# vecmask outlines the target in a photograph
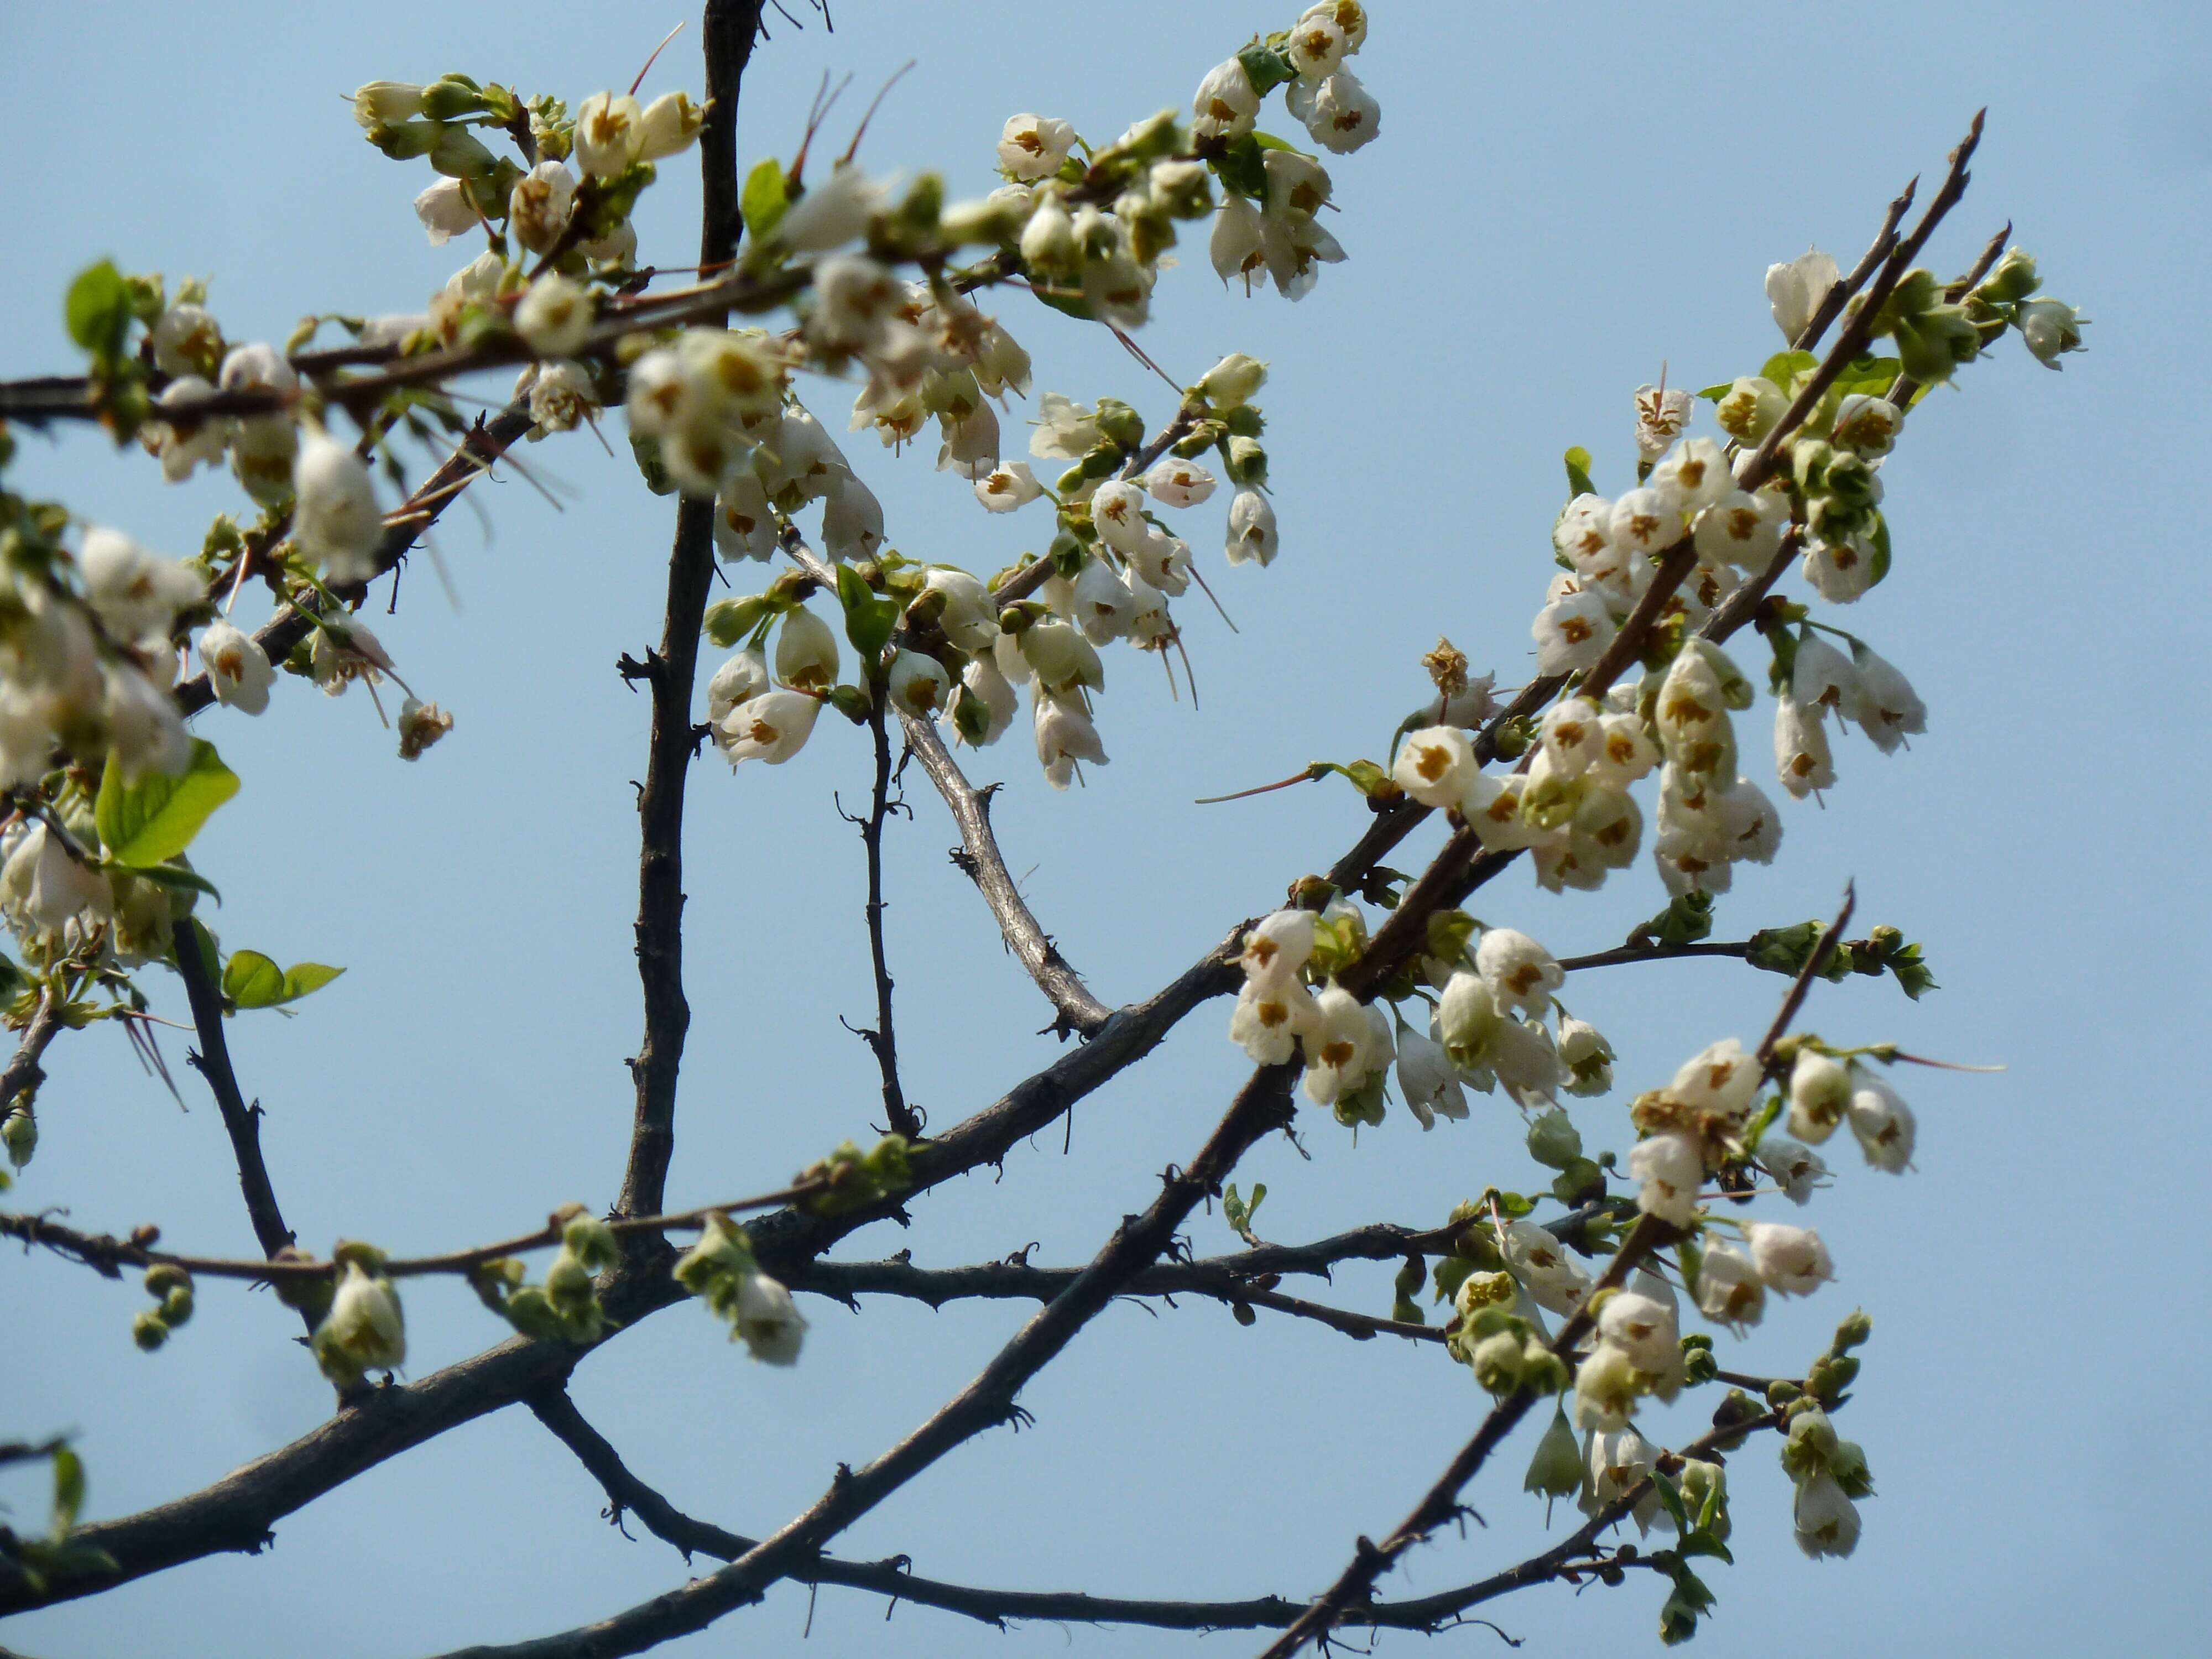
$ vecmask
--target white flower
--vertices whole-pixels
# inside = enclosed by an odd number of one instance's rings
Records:
[[[1054,788],[1066,790],[1073,775],[1075,763],[1085,760],[1103,767],[1109,763],[1098,734],[1088,714],[1073,702],[1048,692],[1033,696],[1033,720],[1037,757]],[[1026,633],[1035,635],[1040,629],[1035,626]]]
[[[1752,1261],[1762,1281],[1782,1296],[1807,1295],[1833,1277],[1830,1256],[1816,1231],[1774,1223],[1752,1222],[1745,1224]]]
[[[577,183],[565,165],[559,161],[543,161],[519,179],[510,193],[508,223],[517,240],[531,252],[542,255],[550,252],[559,243],[574,212]]]
[[[1304,125],[1311,139],[1334,154],[1348,154],[1364,146],[1379,134],[1380,106],[1355,75],[1346,69],[1340,68],[1317,83],[1297,80],[1285,89],[1285,101],[1291,113]]]
[[[1696,1297],[1700,1310],[1709,1318],[1741,1333],[1744,1328],[1759,1322],[1764,1312],[1766,1289],[1748,1256],[1727,1241],[1715,1240],[1707,1245],[1698,1266]]]
[[[1857,706],[1858,677],[1850,659],[1820,635],[1808,633],[1797,642],[1791,680],[1791,694],[1796,702],[1808,708],[1845,717]]]
[[[1824,726],[1818,716],[1786,691],[1777,697],[1775,750],[1778,775],[1785,790],[1800,800],[1815,791],[1834,787],[1836,779],[1832,752]]]
[[[589,96],[578,106],[574,133],[574,156],[578,165],[587,176],[605,179],[621,173],[640,158],[643,143],[642,112],[635,97],[603,92]]]
[[[1489,987],[1476,974],[1462,969],[1453,972],[1444,987],[1435,1019],[1436,1036],[1448,1058],[1464,1071],[1485,1064],[1493,1051],[1503,1023]]]
[[[1568,1256],[1558,1240],[1547,1230],[1522,1218],[1508,1222],[1499,1247],[1508,1268],[1540,1307],[1561,1316],[1571,1316],[1587,1294],[1591,1282],[1589,1275]]]
[[[1831,441],[1836,446],[1869,458],[1879,458],[1890,453],[1903,421],[1903,411],[1886,398],[1854,393],[1841,399],[1832,428]]]
[[[1210,408],[1221,414],[1245,405],[1267,380],[1267,365],[1243,353],[1233,353],[1221,359],[1200,378],[1196,387]]]
[[[1002,461],[989,471],[974,481],[973,489],[977,499],[987,510],[994,513],[1009,513],[1044,494],[1028,463]]]
[[[1808,1203],[1814,1191],[1827,1184],[1828,1167],[1818,1154],[1787,1137],[1770,1133],[1760,1139],[1758,1153],[1759,1161],[1784,1188],[1788,1197],[1801,1206]]]
[[[1705,1172],[1702,1153],[1697,1143],[1686,1134],[1669,1133],[1647,1137],[1632,1146],[1628,1161],[1631,1176],[1641,1183],[1638,1199],[1640,1210],[1678,1227],[1688,1227],[1694,1217]]]
[[[1425,806],[1441,810],[1457,805],[1478,767],[1468,735],[1457,727],[1436,725],[1411,733],[1403,739],[1393,764],[1392,777],[1408,795]]]
[[[1820,1144],[1830,1136],[1844,1115],[1852,1089],[1851,1075],[1844,1065],[1829,1057],[1808,1049],[1801,1051],[1794,1063],[1789,1086],[1789,1125],[1790,1133],[1811,1146]]]
[[[993,598],[979,580],[965,571],[945,567],[934,567],[925,576],[925,587],[944,595],[943,608],[938,617],[938,625],[950,641],[962,651],[987,654],[995,645],[1000,633]]]
[[[2020,306],[2015,318],[2025,343],[2041,363],[2055,370],[2063,368],[2058,358],[2065,353],[2084,349],[2080,330],[2086,321],[2075,308],[2054,299],[2045,297],[2027,301]]]
[[[599,410],[598,392],[587,367],[574,360],[557,360],[534,366],[528,389],[528,408],[538,434],[572,430]]]
[[[263,648],[256,641],[220,617],[209,624],[199,638],[198,651],[217,701],[254,716],[265,711],[276,673]]]
[[[1079,271],[1081,258],[1074,237],[1073,220],[1058,192],[1048,190],[1042,193],[1024,227],[1018,245],[1024,264],[1034,270],[1049,274]]]
[[[1059,392],[1047,392],[1041,399],[1041,416],[1030,438],[1030,453],[1037,459],[1078,460],[1101,441],[1101,436],[1091,406],[1075,403]]]
[[[1547,710],[1540,725],[1540,742],[1553,772],[1564,779],[1576,779],[1601,761],[1606,752],[1607,731],[1600,708],[1588,697],[1577,696],[1565,699]]]
[[[1795,1535],[1801,1550],[1809,1558],[1850,1556],[1855,1548],[1861,1532],[1861,1521],[1856,1509],[1832,1474],[1817,1473],[1797,1488],[1793,1513]]]
[[[88,603],[106,629],[126,641],[144,640],[165,641],[179,611],[205,599],[201,579],[185,565],[152,555],[119,532],[94,525],[85,531],[79,556]]]
[[[1707,1046],[1679,1069],[1666,1091],[1674,1101],[1739,1119],[1746,1115],[1759,1088],[1760,1068],[1754,1056],[1746,1052],[1738,1040],[1730,1036]]]
[[[1612,501],[1586,491],[1573,496],[1553,526],[1553,538],[1556,550],[1573,562],[1579,572],[1611,550]]]
[[[1018,708],[1018,697],[1011,683],[999,667],[994,653],[975,656],[966,666],[948,711],[958,740],[978,747],[994,744],[1005,734]]]
[[[1246,279],[1246,292],[1249,295],[1251,276],[1264,266],[1264,229],[1261,215],[1249,199],[1234,192],[1225,192],[1209,239],[1209,258],[1224,286],[1232,276],[1242,276]]]
[[[1040,620],[1015,637],[1019,652],[1047,693],[1066,696],[1079,688],[1103,689],[1103,668],[1097,650],[1079,630],[1056,617]]]
[[[1907,736],[1923,734],[1926,729],[1926,707],[1903,673],[1863,643],[1853,647],[1857,684],[1850,713],[1876,746],[1885,753],[1894,752]]]
[[[888,692],[893,705],[902,712],[920,717],[933,714],[948,695],[951,679],[941,664],[925,653],[902,649],[895,654],[887,678]]]
[[[1287,908],[1270,914],[1246,933],[1238,962],[1249,982],[1269,987],[1294,980],[1314,954],[1316,916],[1310,910]]]
[[[687,93],[679,89],[662,94],[644,107],[638,119],[640,138],[639,160],[656,161],[683,151],[694,143],[703,125],[706,111],[691,101]]]
[[[884,514],[878,498],[862,481],[849,472],[831,472],[825,495],[821,531],[825,551],[834,562],[843,562],[872,557],[885,538]]]
[[[750,467],[738,467],[725,476],[717,501],[713,529],[716,545],[725,557],[767,561],[778,549],[778,527],[763,485],[757,474]]]
[[[1564,1016],[1558,1025],[1557,1052],[1567,1075],[1564,1086],[1567,1093],[1579,1097],[1596,1097],[1609,1091],[1613,1085],[1613,1051],[1601,1033],[1595,1027],[1577,1018]]]
[[[1587,1456],[1589,1483],[1587,1512],[1595,1514],[1645,1480],[1656,1466],[1659,1452],[1632,1427],[1592,1430]],[[1641,1531],[1647,1531],[1651,1519],[1658,1513],[1659,1502],[1655,1487],[1632,1512]]]
[[[1618,1346],[1640,1371],[1662,1374],[1672,1369],[1680,1358],[1676,1315],[1673,1305],[1633,1290],[1622,1290],[1609,1298],[1599,1313],[1598,1328],[1601,1339]]]
[[[1187,460],[1171,455],[1160,459],[1144,477],[1146,492],[1165,506],[1179,508],[1197,505],[1209,498],[1217,485],[1215,478],[1208,470],[1194,460]]]
[[[1604,595],[1591,589],[1565,592],[1549,602],[1537,615],[1530,630],[1537,647],[1537,671],[1543,675],[1563,674],[1594,666],[1613,640],[1617,629]]]
[[[1488,1067],[1516,1103],[1525,1107],[1555,1104],[1553,1094],[1560,1079],[1562,1069],[1550,1034],[1543,1025],[1509,1017],[1501,1018],[1487,1060]]]
[[[222,459],[235,427],[229,418],[203,416],[189,422],[173,422],[155,416],[147,422],[139,433],[142,444],[160,459],[165,482],[182,482],[199,465],[213,465]],[[178,374],[154,399],[156,410],[195,402],[211,394],[215,389],[210,381],[197,374]]]
[[[1326,169],[1316,161],[1292,150],[1270,149],[1263,153],[1263,173],[1266,194],[1262,210],[1269,219],[1287,222],[1297,216],[1311,216],[1330,200],[1334,185]]]
[[[1316,999],[1316,1014],[1314,1028],[1304,1036],[1306,1065],[1302,1079],[1304,1092],[1318,1105],[1328,1106],[1356,1088],[1389,1058],[1387,1042],[1378,1044],[1376,1030],[1366,1007],[1332,981]]]
[[[1431,1128],[1437,1115],[1457,1121],[1466,1119],[1469,1112],[1463,1086],[1441,1045],[1429,1037],[1408,1028],[1398,1035],[1396,1078],[1408,1108],[1425,1130]]]
[[[1592,781],[1620,790],[1647,775],[1659,763],[1660,748],[1634,713],[1609,713],[1600,719],[1601,732],[1596,753],[1589,764],[1589,773]]]
[[[1136,483],[1114,477],[1099,484],[1091,501],[1091,516],[1101,539],[1117,550],[1128,553],[1143,545],[1152,532],[1143,515],[1145,490]]]
[[[1250,978],[1240,992],[1231,1022],[1230,1035],[1255,1065],[1286,1064],[1294,1055],[1296,1040],[1315,1028],[1320,1016],[1314,998],[1293,975],[1284,975],[1271,982]]]
[[[1548,951],[1528,935],[1509,928],[1492,928],[1484,932],[1475,951],[1475,968],[1501,1009],[1517,1008],[1534,1018],[1541,1018],[1551,1008],[1551,994],[1564,983],[1564,973]]]
[[[1734,478],[1720,445],[1705,437],[1680,440],[1655,466],[1649,478],[1650,487],[1684,514],[1693,514],[1728,496],[1734,491]]]
[[[405,122],[422,113],[424,88],[419,84],[385,81],[365,83],[352,94],[353,112],[358,124],[366,129]]]
[[[836,636],[828,623],[809,611],[800,609],[786,615],[779,629],[774,660],[777,682],[799,691],[825,691],[836,682],[840,658]]]
[[[1757,446],[1778,422],[1787,410],[1790,399],[1779,386],[1763,375],[1736,378],[1728,393],[1716,404],[1715,419],[1723,430],[1746,446]]]
[[[568,357],[580,349],[590,333],[593,319],[593,302],[590,291],[556,272],[548,274],[534,283],[516,306],[514,319],[516,331],[532,351],[542,357]]]
[[[1838,543],[1821,542],[1808,547],[1800,565],[1801,574],[1821,597],[1831,603],[1847,604],[1857,600],[1873,584],[1874,572],[1872,555],[1867,547],[1854,539]]]
[[[1650,553],[1663,551],[1679,539],[1681,532],[1681,508],[1655,488],[1640,488],[1628,492],[1615,501],[1608,525],[1608,540],[1613,547],[1637,552]]]
[[[1625,1428],[1637,1407],[1640,1367],[1618,1345],[1602,1340],[1580,1362],[1576,1373],[1574,1415],[1577,1425],[1598,1432]]]
[[[325,1376],[341,1386],[356,1382],[367,1370],[393,1370],[404,1362],[406,1348],[404,1322],[398,1294],[388,1279],[380,1275],[372,1278],[356,1261],[349,1260],[335,1291],[328,1314],[313,1336],[311,1346]]]
[[[1241,489],[1232,501],[1227,520],[1226,556],[1232,566],[1255,560],[1263,568],[1271,563],[1278,550],[1279,542],[1276,516],[1269,501],[1257,490],[1250,488]]]
[[[1014,179],[1028,182],[1047,178],[1057,173],[1072,149],[1076,134],[1070,123],[1024,112],[1008,118],[996,149],[1000,169]]]
[[[1291,30],[1284,45],[1291,66],[1299,77],[1316,82],[1334,72],[1346,52],[1346,33],[1325,9],[1307,12]]]
[[[744,1274],[738,1284],[733,1335],[744,1341],[754,1359],[776,1366],[790,1366],[798,1359],[808,1323],[797,1310],[787,1288],[767,1274],[756,1272]]]
[[[61,933],[80,914],[102,920],[113,913],[113,894],[108,882],[99,872],[79,861],[40,819],[15,839],[0,877],[0,906],[19,933]]]
[[[1192,132],[1195,137],[1240,137],[1251,131],[1261,101],[1240,59],[1231,58],[1206,74],[1194,97]]]
[[[1869,1164],[1887,1173],[1901,1173],[1911,1166],[1917,1126],[1913,1113],[1903,1099],[1881,1078],[1863,1070],[1854,1072],[1855,1088],[1848,1099],[1848,1120]]]
[[[351,448],[312,430],[302,439],[292,471],[295,501],[292,534],[302,552],[321,563],[327,579],[339,584],[368,580],[378,573],[378,554],[385,532],[368,467]]]
[[[772,235],[777,243],[795,252],[821,252],[839,246],[861,235],[882,205],[882,191],[855,166],[842,163],[835,167],[829,179],[817,181],[787,209]]]
[[[1693,397],[1688,391],[1646,385],[1638,388],[1633,400],[1636,415],[1635,437],[1641,461],[1653,462],[1665,453],[1688,422],[1694,407]]]
[[[770,764],[781,764],[801,750],[811,733],[822,705],[817,699],[795,690],[769,690],[732,708],[719,725],[721,748],[733,768],[748,759],[760,758]]]
[[[453,716],[435,702],[424,702],[410,694],[403,698],[396,722],[398,733],[398,756],[402,760],[413,761],[451,732],[455,723]]]
[[[718,744],[722,740],[720,724],[734,708],[770,690],[772,684],[764,655],[755,648],[736,653],[718,667],[708,684],[707,712],[708,723],[715,727]]]
[[[150,333],[156,367],[169,376],[204,375],[215,372],[221,362],[222,343],[219,324],[205,308],[194,303],[179,303],[166,307]]]
[[[1762,573],[1778,549],[1790,517],[1787,499],[1773,491],[1747,492],[1731,489],[1700,511],[1692,526],[1694,544],[1701,560],[1717,564],[1728,564],[1747,572]]]
[[[1764,283],[1772,317],[1788,345],[1795,346],[1824,297],[1840,278],[1838,265],[1833,257],[1814,249],[1790,262],[1769,266]]]

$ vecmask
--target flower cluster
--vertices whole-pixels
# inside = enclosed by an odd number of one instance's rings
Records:
[[[369,1370],[392,1371],[404,1364],[406,1353],[404,1323],[398,1291],[382,1271],[384,1257],[371,1246],[342,1243],[331,1254],[339,1275],[325,1311],[309,1343],[323,1374],[341,1389],[357,1385]]]
[[[713,1314],[730,1325],[732,1341],[743,1340],[754,1359],[788,1367],[798,1360],[806,1326],[785,1285],[758,1269],[744,1229],[718,1214],[708,1218],[698,1243],[679,1258],[673,1269],[675,1279],[689,1292],[700,1297]]]

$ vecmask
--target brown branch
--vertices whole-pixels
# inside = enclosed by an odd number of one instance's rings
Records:
[[[895,805],[903,807],[903,798],[895,803],[891,795],[894,774],[888,731],[887,693],[878,677],[870,672],[872,698],[869,717],[875,765],[871,807],[867,817],[851,819],[859,824],[866,851],[867,896],[864,908],[877,1002],[876,1027],[860,1031],[878,1061],[888,1127],[911,1140],[920,1139],[923,1131],[922,1117],[906,1100],[899,1076],[892,1005],[894,982],[888,968],[884,928],[882,840],[886,817]]]
[[[679,503],[669,569],[662,641],[642,666],[652,702],[648,762],[638,802],[641,829],[636,951],[644,1006],[644,1035],[631,1068],[636,1097],[630,1150],[616,1213],[634,1217],[661,1209],[672,1150],[677,1084],[690,1016],[682,981],[682,817],[688,768],[700,741],[691,723],[691,701],[704,609],[714,571],[713,501],[685,495]],[[760,0],[708,0],[703,21],[706,103],[701,140],[702,218],[700,264],[714,266],[734,258],[742,229],[737,170],[736,134],[740,84],[759,25]],[[717,325],[726,318],[718,312],[702,320]]]
[[[46,1077],[40,1063],[45,1052],[63,1027],[60,1006],[50,993],[43,992],[19,1042],[17,1050],[0,1075],[0,1114],[4,1114],[22,1094],[33,1093]]]
[[[259,1106],[245,1103],[228,1053],[222,994],[209,976],[201,946],[207,936],[198,922],[187,918],[178,926],[173,956],[189,1002],[200,1049],[187,1055],[188,1062],[207,1079],[231,1143],[249,1219],[264,1255],[272,1257],[295,1243],[295,1236],[285,1223],[258,1145]]]
[[[1896,247],[1896,231],[1916,195],[1918,181],[1917,176],[1893,199],[1875,239],[1853,270],[1832,285],[1792,345],[1796,349],[1811,352],[1854,294],[1860,291]]]

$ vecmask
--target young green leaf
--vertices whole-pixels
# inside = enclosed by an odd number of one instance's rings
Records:
[[[126,786],[114,752],[111,750],[95,803],[95,823],[110,861],[135,870],[168,863],[186,849],[212,812],[238,792],[240,781],[223,764],[211,744],[194,738],[191,759],[184,773],[173,777],[153,772]]]
[[[836,570],[837,592],[845,612],[847,634],[866,667],[873,667],[896,626],[899,608],[896,600],[875,594],[851,566],[839,565]]]
[[[781,163],[772,158],[760,161],[748,173],[741,191],[740,210],[747,230],[757,244],[766,243],[787,209],[788,198],[785,174]]]
[[[129,287],[111,260],[104,259],[83,270],[71,283],[65,298],[65,321],[70,337],[82,349],[105,361],[119,355],[131,316]]]
[[[1586,448],[1577,446],[1566,450],[1564,459],[1571,495],[1597,493],[1589,471],[1592,458]]]

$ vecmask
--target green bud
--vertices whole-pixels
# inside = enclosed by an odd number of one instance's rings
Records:
[[[1143,445],[1145,425],[1137,410],[1124,401],[1109,397],[1103,397],[1098,400],[1093,421],[1103,437],[1127,450],[1133,450]]]
[[[1603,1197],[1606,1190],[1603,1172],[1600,1165],[1588,1158],[1578,1157],[1570,1160],[1551,1183],[1551,1191],[1562,1203],[1571,1208]]]
[[[556,1311],[568,1312],[591,1302],[595,1297],[592,1273],[576,1255],[565,1246],[549,1264],[543,1288],[547,1301]]]
[[[1522,1386],[1529,1392],[1541,1395],[1556,1395],[1564,1390],[1571,1381],[1565,1364],[1538,1337],[1525,1337],[1522,1363]]]
[[[163,1299],[160,1311],[164,1322],[173,1328],[189,1322],[194,1310],[194,1294],[190,1284],[172,1288]]]
[[[311,1275],[303,1274],[285,1274],[274,1279],[273,1287],[278,1300],[285,1305],[304,1312],[319,1322],[330,1307],[334,1293],[334,1279],[331,1274]],[[301,1261],[310,1259],[293,1246],[285,1246],[271,1259],[276,1261]]]
[[[1791,465],[1793,479],[1800,489],[1809,495],[1825,491],[1826,469],[1838,453],[1826,441],[1802,437],[1791,446]]]
[[[1501,1331],[1481,1340],[1474,1348],[1469,1361],[1478,1383],[1493,1395],[1504,1395],[1516,1391],[1521,1385],[1524,1341],[1516,1333]]]
[[[1566,1112],[1555,1108],[1541,1113],[1528,1127],[1526,1145],[1530,1155],[1540,1164],[1562,1171],[1582,1155],[1583,1142],[1579,1133]]]
[[[446,176],[461,180],[490,173],[496,166],[496,159],[484,144],[467,128],[455,126],[441,129],[428,157],[434,170]]]
[[[1226,411],[1222,416],[1222,422],[1231,435],[1237,437],[1257,438],[1263,434],[1266,418],[1258,406],[1247,403]]]
[[[1178,127],[1176,111],[1170,107],[1133,124],[1113,147],[1113,154],[1141,162],[1150,162],[1174,154],[1183,148],[1183,136]]]
[[[427,155],[436,147],[446,129],[435,123],[416,120],[380,124],[368,128],[364,135],[369,143],[390,159],[404,161]]]
[[[1089,479],[1081,461],[1066,469],[1055,482],[1056,491],[1063,495],[1072,494],[1080,489]]]
[[[1524,1479],[1523,1491],[1555,1498],[1580,1493],[1583,1480],[1583,1462],[1579,1443],[1562,1407],[1555,1410],[1553,1421],[1540,1440]]]
[[[133,1340],[141,1350],[149,1352],[156,1351],[165,1344],[170,1334],[169,1328],[157,1311],[148,1310],[142,1311],[134,1317],[131,1328]]]
[[[1232,1316],[1239,1325],[1249,1328],[1256,1323],[1256,1315],[1254,1310],[1248,1303],[1239,1302],[1231,1304]]]
[[[0,1142],[4,1144],[10,1165],[19,1171],[30,1163],[35,1152],[39,1137],[35,1119],[28,1109],[19,1105],[8,1112],[4,1119],[0,1119]]]
[[[1209,419],[1200,422],[1188,433],[1170,446],[1170,453],[1181,459],[1194,459],[1213,449],[1227,435],[1227,428],[1223,422]]]
[[[1826,492],[1850,506],[1871,506],[1879,499],[1880,487],[1875,473],[1866,459],[1853,453],[1835,453],[1828,463],[1825,480]]]
[[[1686,1457],[1676,1482],[1693,1527],[1711,1532],[1715,1538],[1724,1541],[1732,1528],[1727,1511],[1726,1472],[1719,1463]]]
[[[1800,1400],[1803,1392],[1797,1383],[1785,1379],[1776,1379],[1770,1382],[1766,1390],[1766,1400],[1771,1407],[1783,1407]]]
[[[449,122],[467,115],[485,112],[488,105],[482,91],[465,76],[449,76],[422,89],[421,112],[433,121]]]
[[[180,1288],[189,1289],[192,1282],[190,1273],[179,1265],[162,1263],[149,1268],[144,1277],[143,1285],[148,1293],[158,1301],[174,1290]]]
[[[551,1340],[566,1337],[566,1328],[561,1314],[554,1308],[542,1288],[526,1285],[514,1291],[499,1310],[519,1333],[539,1340]]]
[[[848,684],[840,684],[830,688],[824,695],[824,702],[857,726],[868,720],[873,702],[868,694],[858,687]]]
[[[702,632],[716,647],[732,648],[752,632],[775,609],[766,596],[757,595],[744,598],[717,600],[707,607],[702,620]]]
[[[1856,1500],[1874,1496],[1874,1486],[1863,1449],[1856,1442],[1838,1440],[1830,1460],[1830,1472],[1844,1491],[1846,1496]]]
[[[1867,1341],[1871,1334],[1871,1317],[1863,1310],[1856,1310],[1838,1325],[1830,1352],[1839,1356]]]
[[[1683,1353],[1685,1382],[1690,1386],[1698,1386],[1717,1380],[1719,1367],[1717,1358],[1709,1347],[1690,1347],[1686,1338]]]
[[[1099,443],[1085,453],[1079,465],[1082,479],[1106,479],[1121,466],[1127,453],[1123,446],[1109,439]]]
[[[1990,303],[2008,303],[2026,300],[2034,294],[2041,283],[2035,259],[2016,246],[2008,248],[1973,293]]]
[[[1267,482],[1267,458],[1264,448],[1255,437],[1231,436],[1225,447],[1224,468],[1231,481],[1243,488],[1262,485]]]
[[[525,1263],[516,1257],[501,1257],[473,1265],[467,1271],[468,1282],[489,1310],[501,1313],[509,1297],[522,1282],[526,1272]]]
[[[572,1253],[589,1270],[595,1273],[612,1267],[620,1257],[620,1246],[617,1235],[605,1221],[586,1214],[569,1221],[562,1231],[564,1249]]]

